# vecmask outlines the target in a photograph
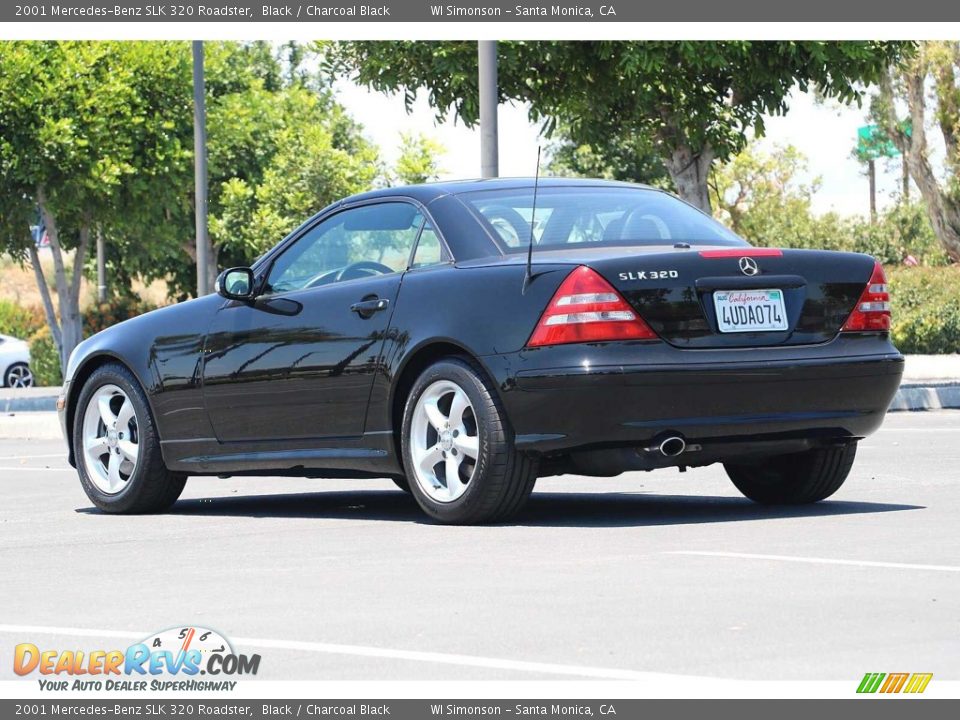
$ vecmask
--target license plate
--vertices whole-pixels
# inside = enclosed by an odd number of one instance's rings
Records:
[[[781,331],[788,329],[782,291],[778,289],[763,289],[759,290],[745,290],[715,291],[713,295],[719,330],[723,333]]]

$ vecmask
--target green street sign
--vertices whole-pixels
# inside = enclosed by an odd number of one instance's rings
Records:
[[[856,153],[861,161],[873,161],[885,156],[891,158],[900,155],[900,151],[884,131],[878,125],[870,125],[858,128],[858,133]],[[911,135],[911,128],[909,120],[900,123],[907,135]]]

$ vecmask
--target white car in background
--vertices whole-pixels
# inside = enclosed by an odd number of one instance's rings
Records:
[[[27,342],[10,336],[0,334],[0,383],[4,387],[11,387],[15,388],[30,387],[34,386],[34,379],[29,366],[30,359],[29,346]]]

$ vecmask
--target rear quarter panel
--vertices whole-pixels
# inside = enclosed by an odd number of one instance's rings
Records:
[[[391,412],[395,380],[411,360],[434,344],[443,343],[459,347],[486,367],[484,357],[515,352],[525,345],[541,314],[561,282],[572,269],[571,265],[541,266],[535,268],[536,274],[523,293],[524,265],[498,265],[479,267],[461,267],[444,265],[410,271],[404,276],[384,350],[383,371],[374,382],[367,418],[367,433],[392,429]]]

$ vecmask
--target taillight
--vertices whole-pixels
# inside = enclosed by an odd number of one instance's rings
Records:
[[[656,335],[611,285],[595,271],[582,265],[569,274],[561,284],[540,319],[528,343],[530,347],[572,343],[643,339],[658,339]]]
[[[890,329],[891,319],[891,305],[883,267],[880,263],[876,262],[872,275],[856,306],[843,326],[843,331],[886,331]]]

